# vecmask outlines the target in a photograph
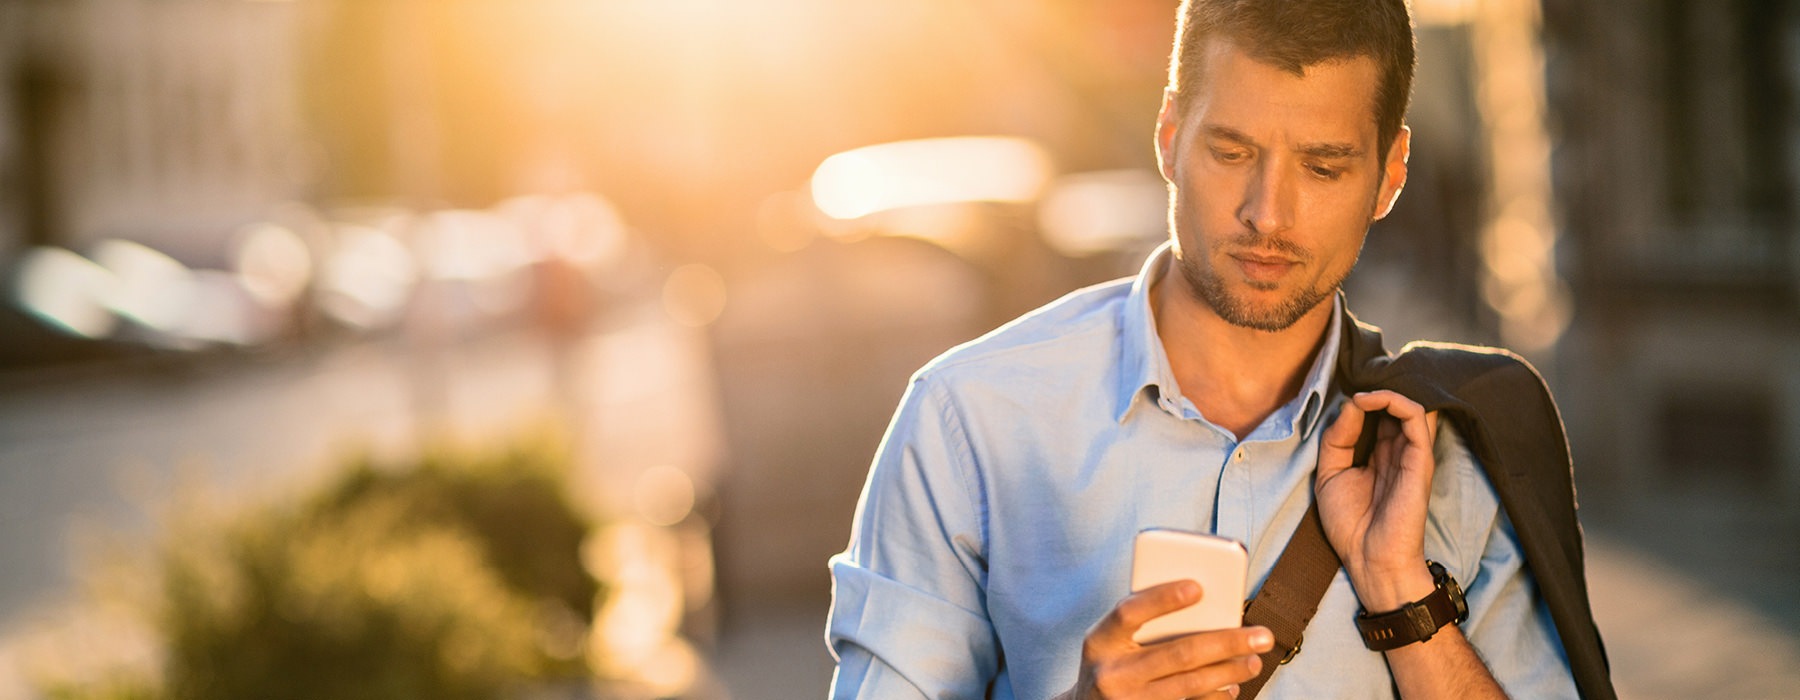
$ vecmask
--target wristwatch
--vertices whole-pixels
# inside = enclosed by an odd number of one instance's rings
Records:
[[[1359,613],[1356,618],[1356,624],[1366,647],[1374,651],[1385,651],[1428,640],[1444,625],[1463,622],[1469,614],[1462,589],[1442,565],[1428,560],[1428,568],[1433,577],[1435,590],[1419,601],[1409,602],[1397,610],[1378,614]]]

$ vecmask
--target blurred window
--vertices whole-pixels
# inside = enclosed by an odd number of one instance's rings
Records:
[[[1709,261],[1735,268],[1779,267],[1784,257],[1778,249],[1791,217],[1788,125],[1791,108],[1785,44],[1782,0],[1728,0],[1721,2],[1663,0],[1661,68],[1667,214],[1671,225],[1668,235],[1656,242],[1654,256],[1663,260]]]

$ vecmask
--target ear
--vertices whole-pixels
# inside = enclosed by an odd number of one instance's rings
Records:
[[[1402,125],[1394,141],[1389,148],[1383,168],[1383,179],[1378,193],[1377,208],[1374,214],[1374,220],[1380,220],[1391,212],[1405,184],[1407,176],[1407,163],[1410,153],[1410,127]]]
[[[1176,140],[1180,118],[1179,110],[1173,91],[1165,89],[1156,124],[1155,142],[1159,169],[1164,179],[1171,184],[1175,184]]]

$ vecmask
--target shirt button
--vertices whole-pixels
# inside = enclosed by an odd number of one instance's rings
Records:
[[[1242,447],[1235,452],[1234,459],[1240,462],[1244,460],[1246,456],[1246,452]]]

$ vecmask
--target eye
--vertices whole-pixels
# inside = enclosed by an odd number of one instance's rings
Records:
[[[1335,181],[1341,176],[1342,171],[1337,169],[1315,164],[1308,164],[1306,167],[1313,175],[1323,180],[1330,181]]]
[[[1248,158],[1248,154],[1240,150],[1229,150],[1214,148],[1209,150],[1216,161],[1221,163],[1230,164],[1241,162]]]

